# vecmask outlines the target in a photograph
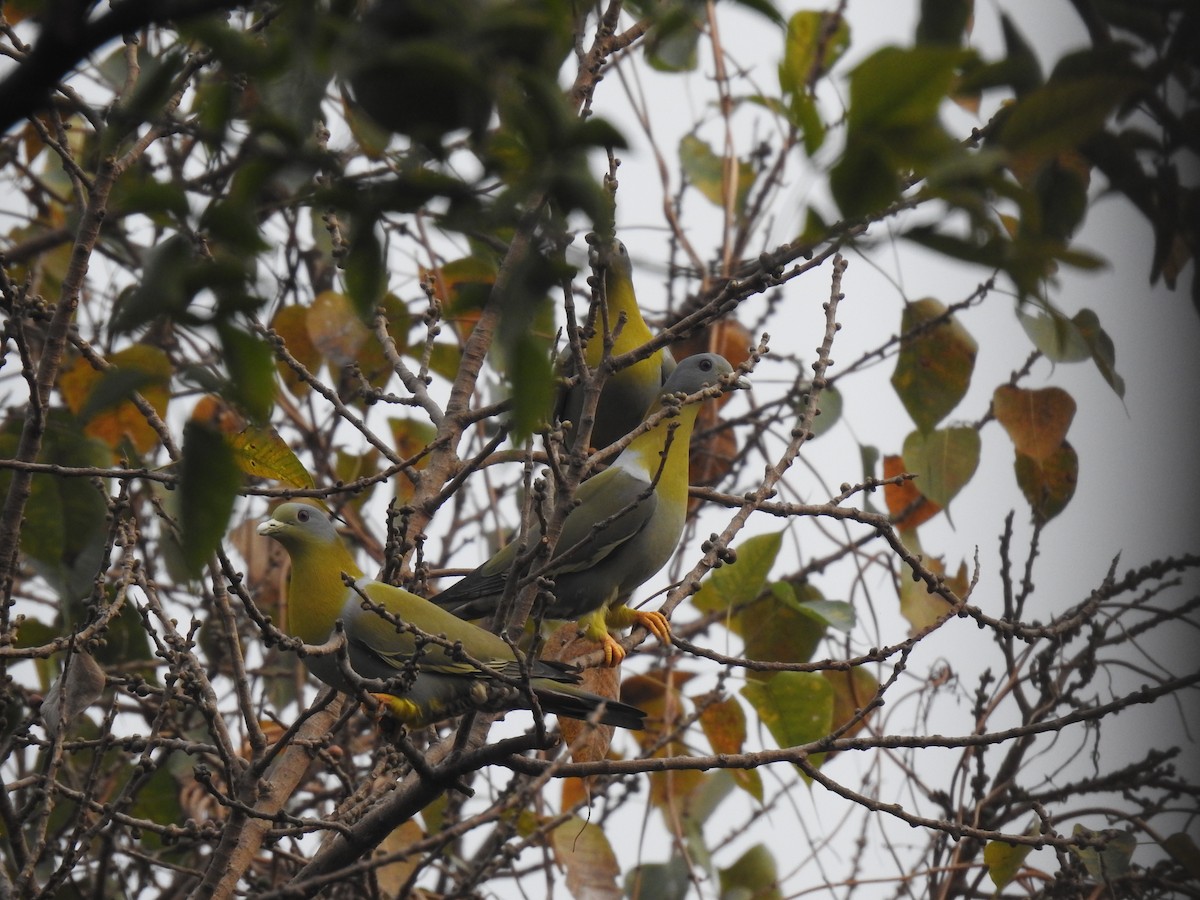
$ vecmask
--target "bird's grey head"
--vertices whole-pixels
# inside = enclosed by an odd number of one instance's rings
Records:
[[[718,384],[724,381],[729,388],[749,388],[749,382],[743,378],[733,379],[734,369],[726,359],[716,353],[704,353],[687,357],[680,362],[661,390],[663,394],[685,393],[692,394],[706,387]]]
[[[289,501],[277,507],[270,518],[260,524],[256,529],[258,534],[274,538],[287,546],[306,542],[323,543],[337,540],[337,535],[333,523],[327,514],[316,504],[302,501]]]

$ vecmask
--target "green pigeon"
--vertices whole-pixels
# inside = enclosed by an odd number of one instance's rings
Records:
[[[699,406],[698,402],[679,407],[634,438],[609,467],[580,485],[575,507],[567,516],[552,557],[541,575],[554,579],[553,599],[542,613],[549,620],[577,620],[581,633],[603,645],[606,665],[615,666],[625,657],[625,651],[608,630],[642,624],[664,644],[670,642],[669,622],[661,613],[633,610],[625,604],[631,593],[663,567],[679,544],[687,514],[689,443]],[[469,620],[493,615],[504,593],[508,575],[518,554],[515,542],[430,601]],[[656,415],[681,395],[691,395],[709,386],[748,387],[723,357],[708,352],[682,360],[643,415],[643,421]],[[540,539],[540,530],[535,526],[527,536],[531,546]]]
[[[652,335],[639,309],[632,278],[632,266],[626,246],[617,239],[600,246],[599,254],[604,285],[605,314],[597,307],[588,323],[593,333],[584,350],[584,358],[590,371],[595,370],[603,360],[604,348],[605,316],[609,333],[617,332],[611,354],[617,356],[630,352],[650,342]],[[644,412],[656,398],[677,364],[668,349],[660,348],[648,357],[609,375],[603,382],[589,443],[596,448],[607,447],[633,430],[640,422]],[[569,420],[578,427],[584,406],[586,388],[577,383],[560,392],[556,406],[556,416],[561,421]],[[559,373],[565,378],[574,374],[574,358],[568,346],[559,358]]]
[[[530,707],[530,691],[544,712],[585,720],[600,708],[599,723],[641,730],[645,714],[637,708],[580,689],[578,670],[566,664],[542,660],[527,660],[528,684],[523,681],[522,666],[511,647],[498,636],[464,620],[410,592],[366,577],[341,539],[328,515],[315,503],[305,500],[282,503],[256,531],[279,542],[290,554],[292,565],[288,588],[287,632],[309,645],[324,645],[335,633],[335,622],[342,621],[346,639],[345,659],[334,653],[304,655],[306,666],[318,679],[341,691],[354,694],[358,689],[342,668],[345,664],[361,678],[393,680],[385,693],[375,695],[403,724],[418,727],[473,710],[496,711]],[[344,582],[343,573],[355,581],[353,589]],[[452,644],[462,645],[458,654]]]

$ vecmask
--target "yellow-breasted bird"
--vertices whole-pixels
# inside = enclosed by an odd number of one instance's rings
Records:
[[[293,560],[288,589],[287,632],[310,646],[326,644],[335,632],[335,622],[342,620],[346,641],[344,653],[306,654],[305,663],[317,678],[336,689],[354,694],[358,689],[344,666],[361,678],[391,680],[385,693],[375,694],[402,723],[417,727],[472,710],[496,711],[530,707],[529,690],[545,712],[584,720],[603,704],[599,722],[626,728],[642,729],[644,713],[639,709],[582,690],[578,670],[565,664],[541,660],[527,660],[528,684],[523,681],[522,668],[511,647],[500,638],[406,590],[365,577],[322,508],[306,500],[282,503],[256,531],[280,542]],[[348,587],[342,573],[355,580],[355,587]]]
[[[617,239],[601,246],[599,252],[604,287],[605,313],[597,307],[589,324],[594,333],[584,350],[584,358],[590,371],[599,366],[604,357],[604,334],[606,319],[608,331],[617,334],[610,354],[620,356],[648,343],[653,338],[639,308],[632,279],[632,266],[626,246]],[[656,398],[677,364],[668,349],[660,348],[648,357],[609,375],[603,382],[589,443],[596,448],[606,447],[632,431],[640,422],[645,411]],[[578,428],[584,405],[586,389],[583,384],[575,384],[560,393],[556,406],[556,416],[560,421],[571,420]],[[574,375],[574,359],[569,346],[560,357],[559,374],[567,377]]]
[[[630,593],[658,572],[674,552],[682,534],[687,510],[689,443],[699,404],[692,402],[659,419],[648,429],[635,437],[608,468],[583,483],[577,491],[575,508],[567,515],[550,561],[537,574],[554,579],[553,599],[542,613],[550,620],[577,620],[582,634],[603,644],[606,665],[615,666],[625,657],[625,651],[608,630],[641,623],[663,643],[670,643],[670,625],[661,613],[634,610],[625,605]],[[469,620],[494,614],[504,593],[507,578],[517,556],[518,544],[514,542],[431,601]],[[722,382],[728,387],[749,387],[745,379],[734,379],[732,366],[718,354],[701,354],[683,359],[644,414],[643,421],[657,415],[681,394],[689,395]],[[540,529],[534,527],[528,536],[531,547],[540,539]]]

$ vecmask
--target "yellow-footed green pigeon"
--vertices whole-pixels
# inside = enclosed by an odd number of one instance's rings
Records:
[[[600,268],[604,282],[603,296],[605,313],[597,306],[589,323],[593,333],[584,350],[584,358],[589,370],[595,370],[604,358],[605,327],[616,335],[611,354],[618,356],[639,348],[651,340],[652,336],[639,308],[632,279],[632,266],[626,246],[617,239],[601,245],[598,251]],[[646,358],[608,375],[603,382],[589,442],[594,447],[603,448],[625,436],[639,424],[645,411],[655,399],[677,364],[668,349],[660,348]],[[578,429],[584,406],[586,389],[583,384],[577,383],[560,392],[556,405],[556,416],[561,421],[570,420]],[[574,358],[568,346],[559,358],[559,374],[567,378],[574,374]]]
[[[385,692],[372,691],[403,724],[418,727],[472,710],[496,711],[530,707],[529,690],[544,711],[584,720],[603,705],[598,722],[626,728],[642,729],[644,713],[636,708],[580,689],[578,669],[562,663],[539,660],[527,661],[528,683],[523,682],[522,668],[511,648],[502,639],[405,590],[366,577],[338,535],[331,520],[319,506],[306,500],[281,504],[256,530],[282,544],[293,560],[288,589],[287,632],[310,645],[327,644],[341,619],[346,637],[345,653],[307,654],[304,662],[315,676],[335,689],[354,694],[360,689],[342,667],[347,666],[359,677],[389,681]],[[344,582],[343,573],[355,581],[353,589]]]
[[[553,599],[542,613],[549,620],[577,620],[582,634],[603,644],[606,665],[615,666],[625,657],[625,650],[607,630],[641,623],[663,643],[670,643],[670,627],[662,613],[633,610],[625,604],[630,594],[662,568],[675,550],[683,530],[687,511],[689,443],[699,404],[693,403],[674,408],[675,414],[657,418],[652,427],[635,437],[608,468],[581,484],[576,495],[577,504],[567,516],[550,560],[539,574],[554,580]],[[520,546],[515,541],[431,601],[467,619],[482,618],[496,612]],[[745,379],[735,379],[731,365],[718,354],[698,354],[681,361],[642,418],[650,419],[678,398],[721,383],[728,387],[749,387]],[[540,539],[540,528],[533,527],[528,538],[531,547]]]

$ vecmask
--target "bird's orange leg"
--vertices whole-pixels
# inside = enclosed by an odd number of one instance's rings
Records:
[[[606,621],[609,627],[622,628],[634,626],[641,626],[655,636],[662,645],[671,645],[671,633],[669,621],[664,614],[658,611],[650,611],[636,610],[622,604],[608,609],[606,615]]]
[[[623,646],[609,633],[609,626],[608,617],[603,607],[586,615],[578,620],[579,634],[600,644],[604,655],[604,665],[609,668],[619,666],[628,653]]]

